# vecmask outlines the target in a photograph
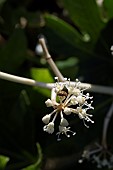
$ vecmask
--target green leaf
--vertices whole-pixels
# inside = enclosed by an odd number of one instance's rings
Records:
[[[67,55],[75,55],[75,53],[80,56],[84,56],[84,54],[89,55],[89,51],[92,51],[92,44],[87,41],[86,42],[87,36],[86,34],[83,36],[73,27],[61,19],[60,19],[57,17],[52,15],[46,14],[45,17],[46,24],[46,28],[48,28],[47,33],[48,41],[50,38],[52,42],[48,42],[52,44],[51,46],[56,46],[53,48],[58,48],[57,52],[58,51],[63,52],[63,54]],[[57,42],[59,41],[60,43]],[[67,47],[64,47],[65,46]]]
[[[106,11],[106,12],[108,19],[112,19],[113,17],[113,0],[104,0],[103,4]]]
[[[31,165],[26,167],[27,168],[21,169],[24,170],[39,170],[40,168],[40,167],[42,160],[42,153],[41,148],[39,144],[37,144],[38,157],[36,162],[35,163]]]
[[[77,45],[83,43],[82,36],[77,32],[79,31],[77,31],[70,25],[64,21],[55,16],[47,14],[45,16],[46,26],[52,29],[53,31],[67,42],[74,46],[75,43]]]
[[[9,160],[9,158],[5,156],[1,155],[0,156],[0,170],[4,170],[6,165]]]
[[[63,60],[59,61],[56,62],[57,67],[61,69],[68,68],[75,66],[77,63],[78,65],[78,59],[75,57],[71,57],[66,60],[61,61]]]
[[[85,33],[84,32],[88,33],[90,37],[92,42],[95,42],[97,40],[101,30],[103,28],[104,24],[101,19],[100,17],[98,8],[95,0],[63,0],[65,8],[68,10],[69,14],[69,15],[71,19],[74,23],[81,31],[81,32]]]
[[[0,5],[4,3],[6,0],[0,0]]]
[[[32,68],[31,71],[31,77],[36,80],[42,82],[50,83],[53,82],[53,79],[48,69],[44,68]],[[50,96],[50,91],[46,89],[42,88],[34,87],[38,92],[48,97]]]
[[[22,64],[25,60],[27,45],[26,37],[25,36],[24,31],[21,29],[15,29],[15,30],[11,36],[8,41],[0,50],[0,69],[5,71],[8,72],[13,72],[17,71]]]

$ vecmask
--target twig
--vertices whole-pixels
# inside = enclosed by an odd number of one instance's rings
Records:
[[[113,103],[112,103],[108,112],[104,120],[103,127],[102,141],[102,144],[104,148],[107,148],[107,133],[108,127],[111,117],[113,114]]]
[[[0,79],[8,80],[9,81],[23,84],[32,86],[36,86],[44,88],[51,89],[54,87],[54,83],[46,83],[40,82],[27,78],[25,78],[13,75],[6,73],[0,71]],[[86,83],[81,83],[79,86],[84,89],[84,88],[88,90],[86,91],[90,91],[92,92],[104,94],[113,95],[113,87],[108,87],[104,86],[94,85]],[[75,85],[76,82],[72,82],[72,80],[70,83],[72,86]]]
[[[52,84],[50,83],[46,83],[40,82],[27,78],[25,78],[13,75],[6,73],[0,71],[0,79],[2,79],[17,83],[28,85],[32,86],[36,86],[44,88],[51,89],[52,88]]]
[[[55,76],[57,76],[60,82],[61,80],[61,82],[64,81],[64,78],[61,73],[52,59],[51,55],[49,53],[46,45],[45,40],[44,38],[40,38],[39,41],[39,42],[42,47],[45,54],[45,58],[55,74]],[[113,88],[111,87],[101,86],[97,85],[93,85],[85,83],[81,83],[81,87],[86,87],[88,90],[89,91],[100,93],[113,95]],[[72,82],[70,83],[75,85],[75,82]]]
[[[64,81],[64,77],[63,76],[56,65],[51,57],[51,56],[48,51],[45,41],[45,39],[44,38],[40,38],[39,41],[39,42],[41,45],[45,55],[44,55],[46,60],[52,69],[53,73],[54,71],[55,76],[57,76],[59,80],[60,81],[62,81],[60,82]]]
[[[90,84],[91,86],[91,88],[87,90],[95,93],[100,93],[104,94],[113,95],[113,87],[109,86],[105,86],[99,85]],[[86,83],[81,83],[84,84]]]

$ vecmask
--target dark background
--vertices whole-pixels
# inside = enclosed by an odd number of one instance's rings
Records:
[[[113,44],[113,0],[104,0],[100,7],[95,0],[24,0],[0,0],[0,70],[15,75],[34,79],[38,81],[47,82],[54,82],[54,74],[42,56],[36,53],[35,49],[38,42],[38,38],[41,34],[45,36],[48,48],[50,53],[58,67],[64,76],[70,78],[74,81],[78,77],[80,81],[94,84],[108,86],[113,86],[113,58],[110,49]],[[45,170],[49,170],[90,169],[97,169],[96,165],[86,160],[81,164],[78,163],[79,160],[85,147],[92,149],[92,145],[96,142],[101,143],[103,123],[105,117],[108,111],[113,99],[112,95],[108,95],[96,93],[91,93],[94,97],[94,101],[93,105],[95,108],[91,113],[95,122],[94,124],[89,124],[90,128],[88,129],[84,126],[82,121],[78,117],[70,116],[70,125],[77,134],[70,138],[66,138],[66,136],[62,136],[62,139],[59,143],[55,134],[50,135],[43,132],[43,126],[42,117],[46,114],[51,112],[51,109],[47,108],[44,101],[51,96],[49,90],[36,87],[32,87],[3,80],[0,80],[0,170],[21,170],[36,170],[40,169]],[[109,148],[112,152],[113,148],[112,145],[113,141],[112,128],[112,119],[111,117],[107,135],[107,139]]]

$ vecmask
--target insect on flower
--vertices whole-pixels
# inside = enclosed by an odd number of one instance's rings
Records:
[[[66,91],[62,90],[58,91],[57,95],[63,97],[67,97],[68,93]]]

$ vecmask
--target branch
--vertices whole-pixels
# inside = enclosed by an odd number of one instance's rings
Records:
[[[13,75],[6,73],[0,71],[0,79],[2,79],[17,83],[26,84],[24,85],[36,86],[48,89],[52,89],[54,87],[54,83],[46,83],[40,82],[27,78],[25,78]],[[87,89],[87,91],[98,93],[104,94],[113,95],[113,87],[109,87],[97,85],[94,85],[86,83],[81,83],[80,86],[80,88]],[[70,84],[73,86],[74,86],[76,82],[72,82],[71,80]]]
[[[45,40],[44,38],[40,38],[39,41],[40,45],[41,45],[43,50],[45,54],[45,58],[55,74],[55,76],[57,76],[59,80],[60,81],[62,81],[60,82],[64,81],[64,78],[58,69],[56,65],[52,59],[49,53],[46,45]],[[80,86],[84,88],[84,87],[90,91],[99,93],[113,95],[113,88],[111,87],[101,86],[97,85],[93,85],[85,83],[81,83],[81,84]],[[69,82],[74,85],[75,85],[75,82]]]
[[[107,148],[107,133],[108,127],[111,117],[113,114],[113,103],[112,103],[108,112],[104,120],[103,129],[102,142],[103,147],[106,148]]]
[[[6,80],[17,83],[28,85],[32,86],[36,86],[44,88],[51,89],[52,88],[51,83],[46,83],[40,82],[27,78],[25,78],[13,75],[6,73],[0,71],[0,79]]]
[[[56,77],[57,76],[59,80],[60,81],[62,81],[60,82],[64,81],[64,77],[63,76],[56,65],[51,57],[51,56],[48,51],[45,41],[45,39],[44,38],[40,38],[39,41],[39,42],[41,45],[45,55],[44,55],[46,60],[52,69]]]

